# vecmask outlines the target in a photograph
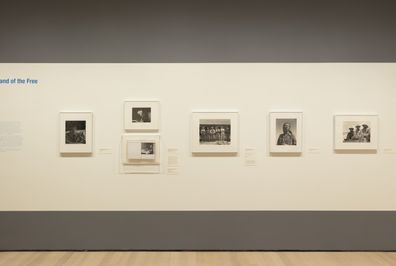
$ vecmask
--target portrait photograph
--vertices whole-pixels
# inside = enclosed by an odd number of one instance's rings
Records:
[[[60,112],[60,153],[92,153],[93,123],[92,112]]]
[[[378,145],[377,137],[378,135],[378,115],[335,115],[334,122],[334,138],[335,150],[376,150]]]
[[[270,112],[270,153],[302,153],[302,112]]]
[[[276,129],[278,138],[277,139],[277,145],[280,146],[285,145],[289,145],[296,146],[297,144],[297,137],[296,139],[297,133],[297,119],[288,119],[278,118],[280,119],[276,119]]]
[[[142,101],[136,100],[134,101],[124,101],[124,129],[127,131],[159,131],[160,113],[160,102],[155,100],[151,101]]]
[[[192,153],[199,153],[203,154],[208,153],[238,153],[239,145],[238,137],[239,131],[239,115],[238,111],[229,111],[225,112],[219,111],[195,111],[192,113],[191,128],[191,143]]]

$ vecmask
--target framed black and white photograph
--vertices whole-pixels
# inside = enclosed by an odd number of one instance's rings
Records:
[[[93,132],[92,118],[93,116],[91,112],[60,112],[60,153],[92,153],[92,147],[93,149],[92,141]]]
[[[132,107],[132,123],[151,123],[151,107]]]
[[[238,153],[239,131],[238,125],[239,113],[236,111],[220,112],[206,111],[196,111],[192,113],[191,138],[192,153]]]
[[[302,122],[303,116],[302,112],[270,112],[270,153],[302,153]]]
[[[378,115],[335,115],[334,122],[334,138],[335,150],[377,150],[378,146]]]
[[[159,169],[160,161],[160,136],[157,134],[124,134],[122,137],[122,156],[121,154],[123,173],[158,173],[160,168]]]
[[[159,112],[160,107],[159,101],[124,101],[124,129],[128,131],[155,131],[159,130],[159,117],[160,113]]]

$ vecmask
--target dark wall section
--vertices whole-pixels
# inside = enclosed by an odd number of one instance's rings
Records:
[[[97,0],[16,0],[2,2],[0,8],[0,62],[396,62],[396,0],[238,0],[234,1],[216,0],[132,0],[128,1],[116,0],[109,1]]]
[[[334,212],[286,211],[281,212],[273,211],[256,212],[250,211],[239,212],[235,211],[217,212],[204,211],[192,212],[184,211],[156,212],[0,212],[0,250],[396,250],[396,212]]]

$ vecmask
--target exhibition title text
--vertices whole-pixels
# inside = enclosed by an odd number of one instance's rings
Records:
[[[36,85],[40,82],[39,81],[38,79],[28,78],[10,78],[4,79],[0,78],[0,85],[12,85],[16,84],[25,85]]]

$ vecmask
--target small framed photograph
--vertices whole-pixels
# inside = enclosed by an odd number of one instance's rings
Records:
[[[302,153],[302,134],[303,112],[270,112],[270,153]]]
[[[155,131],[159,130],[160,105],[159,101],[124,101],[124,129],[128,131]]]
[[[60,112],[60,153],[64,154],[67,153],[92,153],[93,147],[93,116],[92,112]]]
[[[239,115],[238,111],[217,112],[209,111],[208,112],[196,111],[192,113],[191,138],[192,153],[238,153],[239,147]]]
[[[156,135],[149,134],[145,135],[125,134],[122,138],[122,148],[123,146],[122,154],[122,158],[123,164],[128,165],[156,165],[160,163],[160,139],[159,135],[155,134]]]
[[[334,122],[334,140],[335,150],[378,150],[378,115],[335,115]]]

